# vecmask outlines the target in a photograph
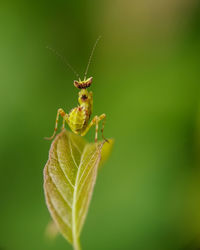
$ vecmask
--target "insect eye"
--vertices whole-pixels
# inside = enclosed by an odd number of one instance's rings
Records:
[[[84,100],[88,99],[87,98],[87,96],[86,95],[82,95],[81,99]]]

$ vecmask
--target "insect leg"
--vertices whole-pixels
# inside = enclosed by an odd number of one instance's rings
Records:
[[[65,114],[64,110],[60,108],[59,110],[58,108],[56,119],[54,131],[53,135],[51,137],[47,137],[44,139],[51,140],[54,138],[54,137],[56,133],[58,124],[59,116],[60,115],[63,117],[65,117],[66,114]]]
[[[98,116],[95,116],[89,124],[81,134],[81,136],[82,136],[86,135],[89,130],[92,126],[96,124],[96,120],[98,120]]]
[[[103,133],[106,120],[106,114],[103,114],[99,116],[99,120],[103,120],[102,125],[101,131],[102,133],[102,138],[107,142],[109,141],[104,137]]]
[[[68,122],[68,114],[66,112],[65,116],[63,116],[63,117],[62,129],[66,128],[65,127],[65,122]]]
[[[98,134],[98,124],[101,120],[105,120],[103,122],[101,132],[102,130],[102,136],[105,141],[109,141],[105,138],[104,139],[103,133],[105,122],[106,115],[104,114],[100,115],[99,117],[97,116],[95,116],[88,126],[86,128],[82,133],[81,136],[82,136],[86,135],[90,128],[94,125],[96,125],[95,136],[95,142],[97,142]]]
[[[97,142],[98,136],[98,126],[99,118],[97,116],[96,123],[95,136],[95,142]]]

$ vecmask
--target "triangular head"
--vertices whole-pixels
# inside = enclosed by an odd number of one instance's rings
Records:
[[[79,79],[79,81],[75,80],[74,82],[74,86],[79,89],[85,89],[89,87],[90,87],[91,83],[92,85],[92,79],[94,78],[91,77],[85,80],[85,78],[83,81]]]

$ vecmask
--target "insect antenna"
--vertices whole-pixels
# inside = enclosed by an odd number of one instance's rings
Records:
[[[80,78],[79,75],[69,63],[64,56],[63,56],[54,49],[48,46],[46,48],[50,50],[52,52],[58,57],[59,57],[64,64],[79,78]]]
[[[84,76],[84,79],[86,79],[88,71],[91,61],[92,58],[96,47],[98,42],[99,42],[99,41],[101,37],[102,36],[99,36],[96,41],[92,49],[88,62]]]

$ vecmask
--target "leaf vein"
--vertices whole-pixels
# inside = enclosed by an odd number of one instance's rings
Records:
[[[72,143],[79,153],[81,156],[82,153],[80,149],[77,144],[76,144],[72,138],[72,136],[70,136]]]
[[[54,214],[55,213],[58,218],[59,216],[59,218],[63,223],[64,224],[70,229],[71,229],[71,225],[67,223],[70,223],[68,222],[63,220],[59,214],[58,213],[54,205],[53,204],[53,203],[48,192],[46,193],[47,195],[48,201],[50,204],[50,206],[52,206],[54,210]]]
[[[78,166],[75,160],[72,150],[72,146],[70,138],[68,137],[69,146],[71,155],[75,165],[78,170]]]
[[[59,191],[58,187],[55,182],[54,183],[52,176],[51,178],[51,173],[49,172],[49,168],[47,168],[48,170],[48,175],[52,183],[55,187],[57,192],[69,207],[72,209],[72,206],[69,201],[65,199],[61,192]]]
[[[83,187],[88,177],[93,169],[95,165],[94,163],[94,166],[90,168],[81,186],[79,189],[78,196],[77,200],[79,200],[80,195]],[[94,155],[93,154],[93,156],[94,156]],[[80,182],[79,181],[79,183],[80,183]]]
[[[73,188],[74,190],[75,187],[72,183],[67,175],[64,171],[61,166],[60,160],[57,154],[57,159],[59,160],[57,160],[59,164],[59,167],[63,174],[65,178]],[[56,150],[56,152],[57,152],[57,151]]]
[[[79,185],[83,177],[85,172],[88,167],[88,166],[93,159],[95,155],[96,151],[95,151],[90,159],[85,167],[81,176],[79,180],[78,185]],[[90,154],[86,160],[87,162],[87,160],[90,156]]]

